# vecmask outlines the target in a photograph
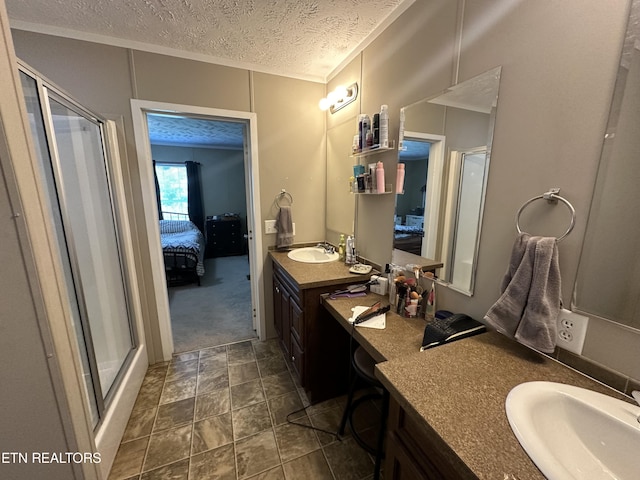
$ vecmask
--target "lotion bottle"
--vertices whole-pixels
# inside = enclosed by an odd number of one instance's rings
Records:
[[[396,186],[396,194],[404,194],[404,183],[405,171],[405,167],[404,163],[398,163],[397,169]]]
[[[377,189],[376,190],[378,194],[385,193],[385,175],[383,163],[379,161],[376,168],[376,185]]]
[[[389,148],[389,126],[388,105],[382,105],[381,110],[379,116],[379,142],[381,148]]]

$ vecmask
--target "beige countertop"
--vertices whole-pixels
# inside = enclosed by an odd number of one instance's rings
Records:
[[[326,263],[316,264],[299,262],[292,260],[287,256],[288,252],[271,250],[270,254],[273,260],[283,267],[302,290],[306,289],[338,284],[343,284],[353,279],[353,284],[367,282],[372,274],[377,273],[373,271],[366,275],[356,274],[349,272],[349,267],[342,262],[335,261]]]
[[[354,337],[378,362],[376,374],[400,405],[424,426],[431,436],[435,435],[455,453],[450,462],[462,462],[480,479],[516,480],[543,479],[542,475],[524,451],[509,426],[505,410],[505,400],[509,391],[520,383],[537,380],[544,380],[576,385],[620,398],[625,398],[617,392],[546,356],[536,352],[494,332],[489,332],[421,352],[419,351],[426,322],[422,319],[404,318],[394,313],[388,313],[384,331],[355,326]],[[325,300],[323,303],[330,313],[349,331],[354,327],[347,322],[353,306],[371,304],[382,297],[369,293],[365,298]]]

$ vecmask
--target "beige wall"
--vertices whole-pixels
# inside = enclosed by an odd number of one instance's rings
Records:
[[[14,32],[19,56],[98,112],[124,115],[127,138],[128,168],[131,185],[136,185],[137,175],[128,102],[129,97],[214,107],[256,111],[258,119],[262,220],[275,217],[274,196],[284,187],[295,197],[296,241],[315,241],[325,237],[325,123],[328,132],[353,120],[360,111],[371,114],[387,103],[390,111],[390,138],[397,139],[399,107],[433,95],[456,81],[462,81],[496,66],[503,65],[498,111],[474,297],[441,290],[440,306],[481,318],[497,297],[499,281],[504,271],[515,232],[514,215],[518,205],[556,185],[576,208],[578,215],[575,231],[560,244],[564,302],[569,306],[579,259],[628,8],[628,2],[604,2],[576,0],[563,1],[434,0],[417,2],[328,83],[327,89],[359,79],[361,91],[357,102],[332,116],[318,113],[317,100],[326,93],[324,85],[186,60],[22,32]],[[358,235],[363,255],[384,264],[388,262],[392,236],[379,234],[391,228],[395,200],[390,195],[377,198],[358,198]],[[618,330],[593,320],[583,355],[607,365],[607,351],[617,347]],[[566,216],[557,212],[530,226],[536,233],[553,234],[564,230]],[[396,157],[393,153],[381,154],[389,182],[394,182]],[[619,361],[615,368],[640,378],[636,358]],[[265,265],[264,278],[266,312],[271,312],[270,265]],[[142,215],[139,193],[131,189],[135,217]],[[265,246],[274,244],[273,236],[263,236]],[[139,242],[143,245],[145,232],[139,231]],[[154,311],[150,297],[146,312]],[[637,339],[630,345],[637,351]]]
[[[457,3],[442,0],[434,2],[416,2],[370,46],[362,52],[361,107],[363,113],[375,112],[383,102],[390,106],[390,136],[397,139],[400,107],[436,94],[451,83],[465,80],[499,65],[503,67],[474,297],[468,297],[446,289],[440,289],[439,307],[467,313],[481,319],[499,295],[498,286],[506,267],[515,233],[514,217],[518,207],[528,199],[557,186],[577,210],[576,228],[560,245],[564,305],[570,305],[618,62],[629,2],[602,2],[574,0],[564,2],[472,0]],[[640,366],[637,354],[640,337],[592,318],[583,356],[635,378],[640,378]],[[358,198],[358,234],[363,255],[383,265],[390,260],[391,238],[379,233],[391,228],[394,198]],[[559,210],[528,225],[536,233],[554,235],[565,231],[567,224],[566,211]],[[395,174],[395,159],[390,153],[384,160],[388,178]],[[343,83],[341,71],[328,85],[330,90],[336,83]],[[462,39],[459,53],[453,50],[458,33]],[[625,351],[610,362],[612,350],[621,351]],[[339,111],[329,122],[339,123]]]
[[[316,242],[324,239],[325,217],[325,120],[316,103],[324,94],[324,85],[316,83],[172,57],[21,31],[12,31],[18,57],[60,86],[89,108],[109,117],[123,117],[125,126],[124,137],[125,181],[130,193],[132,223],[136,226],[138,270],[144,272],[141,292],[145,297],[144,309],[147,344],[151,347],[161,343],[148,323],[156,317],[156,304],[151,285],[150,260],[145,248],[147,241],[142,219],[144,215],[130,108],[130,98],[230,110],[257,112],[258,121],[258,151],[260,179],[251,179],[260,183],[262,219],[257,219],[262,226],[265,219],[274,219],[277,212],[273,201],[283,187],[294,196],[294,220],[296,224],[296,242]],[[275,235],[263,235],[262,262],[266,263],[263,278],[267,333],[268,338],[274,335],[272,324],[271,268],[267,261],[267,248],[275,243]],[[160,353],[150,349],[151,362],[160,359]]]

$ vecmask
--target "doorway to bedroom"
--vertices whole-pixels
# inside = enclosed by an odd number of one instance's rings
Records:
[[[172,339],[172,353],[181,353],[259,337],[255,294],[259,275],[254,272],[255,245],[252,236],[254,211],[251,154],[251,120],[219,114],[217,110],[185,106],[167,111],[167,103],[160,108],[141,108],[146,133],[147,159],[139,158],[141,170],[146,169],[154,177],[156,210],[145,207],[146,216],[152,215],[159,224],[159,237],[162,250],[164,281],[168,303],[168,322]],[[196,230],[198,237],[197,267],[182,258],[189,255],[184,249],[189,246],[169,242],[167,249],[165,232],[181,231]],[[197,208],[192,205],[195,197]]]
[[[167,281],[170,313],[175,352],[185,352],[255,338],[252,314],[249,263],[246,242],[248,231],[244,157],[245,129],[242,123],[204,118],[194,118],[156,113],[148,113],[147,123],[154,170],[158,184],[157,194],[161,219],[161,242],[165,251],[163,226],[187,221],[195,224],[204,238],[204,251],[198,260],[202,263],[195,276],[167,275]],[[165,269],[169,268],[174,258],[165,252]]]

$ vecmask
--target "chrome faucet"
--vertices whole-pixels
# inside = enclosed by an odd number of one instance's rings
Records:
[[[335,253],[335,249],[333,246],[326,242],[322,242],[315,246],[318,248],[323,248],[326,254],[331,254]]]
[[[636,390],[631,392],[632,396],[636,402],[640,405],[640,391]],[[640,424],[640,414],[637,418],[637,420]]]

